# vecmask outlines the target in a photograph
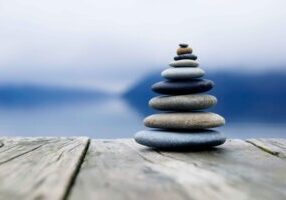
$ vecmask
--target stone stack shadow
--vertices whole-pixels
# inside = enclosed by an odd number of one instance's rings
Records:
[[[149,101],[149,106],[157,110],[161,111],[161,113],[148,116],[144,121],[145,126],[154,129],[141,131],[135,134],[135,141],[143,145],[154,148],[170,150],[182,150],[205,149],[223,144],[226,139],[222,133],[209,129],[226,124],[224,118],[217,114],[201,111],[216,105],[217,101],[216,97],[204,93],[210,90],[214,87],[214,83],[210,80],[202,79],[205,73],[205,71],[199,67],[199,63],[196,55],[192,54],[193,50],[186,44],[180,44],[173,62],[169,63],[171,67],[163,71],[160,75],[167,80],[156,83],[151,87],[153,91],[162,95],[154,98]]]

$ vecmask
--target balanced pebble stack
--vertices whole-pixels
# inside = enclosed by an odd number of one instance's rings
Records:
[[[154,129],[137,132],[135,136],[135,141],[143,145],[154,148],[161,149],[173,150],[204,149],[223,144],[226,139],[222,133],[209,129],[224,125],[225,121],[223,117],[214,113],[201,111],[214,106],[217,102],[216,97],[204,93],[210,90],[214,87],[214,83],[210,80],[202,79],[205,73],[199,66],[196,55],[192,54],[193,50],[186,44],[180,44],[177,50],[177,55],[170,64],[171,67],[163,71],[161,74],[167,80],[156,83],[151,87],[153,91],[162,95],[154,98],[149,101],[149,106],[162,112],[161,113],[148,116],[144,121],[145,126],[149,127]]]

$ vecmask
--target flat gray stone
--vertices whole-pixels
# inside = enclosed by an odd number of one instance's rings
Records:
[[[189,67],[185,67],[183,68],[169,68],[165,70],[161,73],[161,76],[167,79],[172,80],[183,80],[195,78],[199,78],[203,76],[204,76],[205,72],[204,70],[198,67],[194,68]]]
[[[221,133],[216,131],[210,130],[204,130],[192,132],[167,131],[163,130],[144,130],[146,131],[141,131],[135,134],[135,141],[140,144],[146,146],[159,149],[174,150],[184,150],[201,149],[205,149],[223,144],[226,140],[226,137]]]
[[[179,60],[171,62],[169,65],[173,67],[195,67],[199,66],[199,62],[195,60],[185,59],[181,59],[183,60]]]
[[[211,95],[205,95],[201,94],[203,95],[187,95],[167,96],[161,96],[152,98],[149,102],[149,106],[155,109],[166,111],[188,111],[206,109],[210,107],[215,105],[217,102],[217,98]]]
[[[201,93],[206,92],[210,90],[214,87],[214,82],[210,80],[204,79],[191,79],[187,80],[171,80],[163,81],[156,83],[152,85],[152,89],[153,91],[161,94],[172,95],[181,95],[190,94]]]
[[[174,60],[180,60],[184,59],[197,60],[197,56],[193,54],[183,54],[181,55],[176,56],[175,55]]]
[[[217,114],[209,112],[189,112],[185,113],[168,113],[156,114],[149,116],[144,119],[144,122],[145,126],[153,128],[172,129],[183,129],[187,130],[202,129],[212,128],[224,125],[225,121],[223,117]]]

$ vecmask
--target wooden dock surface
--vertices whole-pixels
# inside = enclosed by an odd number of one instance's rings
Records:
[[[15,138],[1,137],[0,142],[0,199],[7,200],[42,200],[46,199],[57,200],[67,199],[72,200],[98,200],[159,199],[169,200],[186,199],[235,199],[252,199],[286,200],[286,139],[250,139],[245,141],[236,139],[229,140],[222,146],[211,150],[199,152],[166,152],[150,149],[137,144],[131,139],[105,140],[93,140],[78,137],[70,138]]]

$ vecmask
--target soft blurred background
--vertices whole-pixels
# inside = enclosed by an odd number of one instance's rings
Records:
[[[155,111],[148,108],[148,100],[155,94],[150,91],[150,86],[161,79],[160,73],[174,57],[178,42],[190,43],[201,64],[207,73],[206,77],[213,80],[217,84],[211,93],[217,96],[219,104],[211,110],[224,116],[228,122],[226,126],[220,129],[230,138],[271,137],[286,137],[286,115],[286,4],[285,0],[242,0],[238,1],[222,0],[181,0],[177,1],[163,0],[152,1],[148,0],[107,0],[103,1],[93,0],[44,0],[0,0],[0,135],[11,136],[60,136],[85,135],[94,138],[113,138],[132,137],[135,132],[143,128],[142,119]]]

